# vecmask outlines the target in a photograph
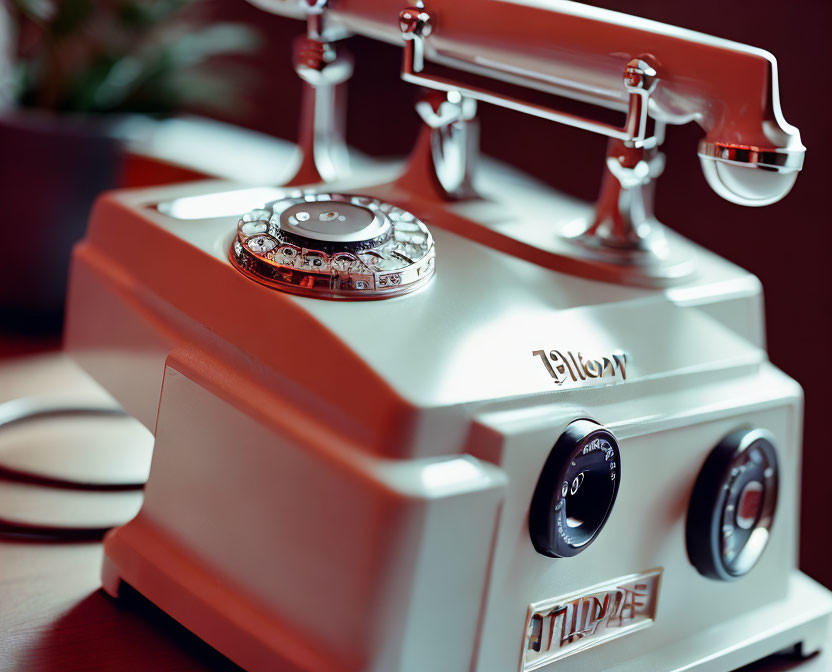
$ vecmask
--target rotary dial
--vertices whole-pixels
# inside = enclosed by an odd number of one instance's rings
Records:
[[[407,293],[425,284],[434,274],[434,243],[428,228],[411,213],[374,198],[362,196],[292,191],[266,208],[250,211],[241,217],[229,255],[232,262],[241,272],[263,284],[290,292],[325,298],[382,298]]]

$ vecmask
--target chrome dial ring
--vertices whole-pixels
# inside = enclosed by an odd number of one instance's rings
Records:
[[[374,299],[396,296],[413,291],[428,282],[434,272],[434,243],[428,228],[411,213],[372,197],[296,190],[289,192],[263,209],[252,210],[241,217],[229,254],[232,264],[244,274],[262,284],[293,293],[332,299]]]

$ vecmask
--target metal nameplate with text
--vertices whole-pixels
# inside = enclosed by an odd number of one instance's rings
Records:
[[[650,626],[655,619],[661,569],[656,569],[626,576],[568,595],[531,604],[528,609],[522,658],[520,668],[521,672],[535,670],[556,660]]]

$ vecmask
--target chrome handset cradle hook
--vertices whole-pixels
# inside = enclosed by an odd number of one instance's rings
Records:
[[[345,139],[345,109],[346,105],[344,86],[353,74],[353,62],[349,53],[342,47],[336,47],[335,42],[344,36],[343,31],[328,30],[326,16],[327,0],[310,0],[306,5],[307,32],[294,42],[293,57],[295,71],[305,84],[298,145],[300,153],[300,165],[296,173],[287,186],[333,181],[348,170],[348,154]]]
[[[662,225],[653,216],[653,183],[664,169],[664,157],[657,149],[663,140],[664,123],[657,121],[651,126],[648,122],[651,96],[660,84],[660,77],[653,60],[646,56],[630,59],[624,66],[622,86],[627,95],[627,109],[624,124],[620,127],[564,112],[425,72],[426,39],[433,31],[432,19],[424,7],[408,7],[400,13],[400,27],[404,41],[402,78],[410,83],[445,92],[456,100],[478,100],[610,137],[610,143],[602,189],[596,207],[595,216],[589,221],[570,222],[560,234],[573,245],[573,256],[624,269],[629,276],[635,268],[645,280],[663,284],[687,276],[695,268],[692,260],[669,249]],[[432,149],[437,181],[442,182],[440,170],[449,167],[434,143]],[[437,115],[428,118],[419,112],[429,126]],[[465,173],[473,172],[469,164]]]

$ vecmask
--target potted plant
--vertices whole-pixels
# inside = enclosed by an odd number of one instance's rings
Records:
[[[20,330],[54,330],[60,326],[71,245],[82,236],[92,202],[100,191],[118,185],[125,155],[124,122],[138,115],[166,116],[185,110],[225,111],[240,98],[241,65],[225,57],[256,49],[258,36],[244,25],[210,22],[207,3],[196,0],[9,0],[0,6],[0,242],[4,261],[0,266],[0,326]]]

